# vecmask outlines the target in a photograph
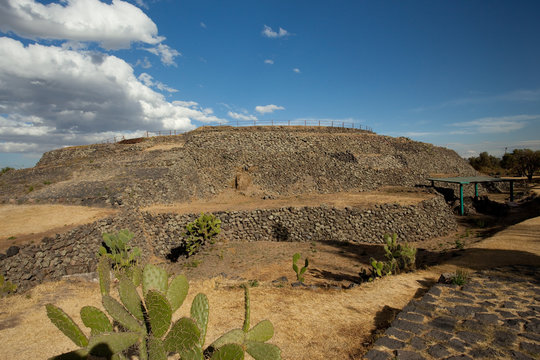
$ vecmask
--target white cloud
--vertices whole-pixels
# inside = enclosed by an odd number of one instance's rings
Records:
[[[155,87],[160,90],[162,91],[166,91],[170,93],[178,92],[178,90],[170,87],[158,81],[154,81],[152,76],[146,73],[141,73],[138,78],[143,84],[149,87]]]
[[[27,152],[34,151],[38,149],[38,145],[36,144],[25,143],[15,142],[0,142],[0,152],[13,153]]]
[[[22,151],[44,151],[70,144],[83,144],[89,139],[93,142],[106,138],[111,134],[123,134],[148,130],[187,130],[195,128],[191,121],[216,122],[221,120],[209,109],[201,108],[196,102],[167,102],[163,95],[151,89],[148,85],[158,86],[151,77],[143,76],[139,79],[133,74],[133,69],[129,64],[115,56],[89,52],[79,52],[55,46],[30,45],[24,46],[21,42],[0,36],[0,141],[3,150],[16,148]],[[31,148],[16,144],[35,144]]]
[[[274,61],[270,59],[268,59],[264,60],[265,65],[266,64],[270,64],[270,65],[274,64]]]
[[[293,68],[293,71],[296,73],[301,73],[300,69],[298,68]]]
[[[156,47],[152,48],[147,48],[143,49],[154,54],[158,56],[160,56],[162,62],[166,65],[172,65],[176,66],[176,63],[174,62],[174,58],[178,56],[181,56],[182,54],[176,50],[171,48],[167,45],[162,44],[158,44]]]
[[[518,130],[524,128],[529,120],[536,120],[540,119],[540,115],[515,115],[513,116],[491,117],[480,118],[470,121],[453,123],[449,125],[455,127],[460,127],[461,129],[454,132],[456,134],[470,134],[481,133],[485,134],[506,133]]]
[[[533,150],[540,150],[540,140],[526,140],[524,141],[487,141],[476,143],[460,143],[456,142],[443,144],[440,145],[454,150],[461,156],[465,158],[469,158],[473,156],[477,156],[482,152],[487,152],[491,155],[498,157],[502,157],[505,152],[510,152],[514,149],[529,148]]]
[[[262,35],[269,38],[279,38],[287,36],[291,34],[286,30],[280,27],[278,31],[277,32],[272,30],[272,28],[266,25],[265,24],[262,31]]]
[[[135,65],[136,66],[140,66],[145,69],[151,68],[152,66],[152,65],[146,56],[143,60],[138,59]]]
[[[207,28],[207,26],[204,22],[200,22],[200,26],[205,29]]]
[[[282,110],[286,109],[284,107],[272,104],[268,104],[270,105],[258,106],[256,106],[255,109],[258,112],[262,114],[268,113],[272,113],[277,110]]]
[[[239,120],[258,120],[256,119],[258,118],[253,115],[236,113],[236,112],[229,111],[228,114],[228,116],[234,119]]]
[[[134,0],[134,1],[138,6],[143,8],[148,9],[148,5],[142,0]]]
[[[468,96],[447,101],[438,104],[426,106],[419,106],[410,110],[414,112],[423,112],[425,111],[442,109],[448,107],[465,106],[469,105],[497,103],[504,102],[516,102],[520,103],[527,102],[536,102],[540,101],[540,89],[536,89],[534,90],[516,90],[498,94],[485,94],[477,92],[473,92]]]
[[[163,37],[159,36],[156,24],[139,8],[127,2],[119,0],[113,0],[110,4],[96,0],[63,0],[57,3],[43,4],[33,0],[1,0],[0,5],[0,30],[6,33],[10,31],[22,37],[32,39],[45,39],[68,40],[80,42],[96,42],[106,49],[112,49],[129,48],[133,42],[140,42],[150,44],[157,44],[163,41]]]

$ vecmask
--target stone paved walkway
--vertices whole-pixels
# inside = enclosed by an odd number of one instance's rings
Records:
[[[402,359],[540,359],[540,266],[505,266],[471,273],[469,282],[464,286],[436,284],[419,300],[413,300],[401,311],[382,337],[378,338],[371,350],[363,358],[371,360]]]

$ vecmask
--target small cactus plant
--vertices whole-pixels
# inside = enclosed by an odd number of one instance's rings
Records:
[[[293,256],[293,262],[292,267],[295,272],[297,277],[297,281],[301,282],[302,284],[304,281],[304,273],[306,272],[309,265],[309,261],[307,257],[305,260],[305,264],[300,270],[297,264],[298,260],[300,259],[301,255],[300,253],[295,253]]]
[[[234,359],[243,359],[243,349],[256,360],[277,360],[281,359],[281,350],[277,346],[265,342],[273,338],[274,330],[272,323],[268,320],[263,320],[250,329],[250,308],[249,285],[243,285],[245,298],[245,315],[242,329],[234,329],[228,332],[213,342],[205,353],[207,356],[212,354],[212,360],[219,353],[225,352],[225,350],[232,352],[242,353],[242,357],[234,357]],[[222,357],[217,358],[222,360]]]
[[[114,270],[125,270],[137,264],[138,260],[142,254],[138,247],[132,247],[128,244],[135,235],[125,228],[115,234],[102,233],[103,241],[99,249],[98,255],[110,258],[113,264]]]
[[[417,249],[406,244],[397,244],[397,234],[395,233],[391,236],[387,234],[385,236],[386,244],[384,247],[386,257],[390,263],[391,270],[396,273],[403,271],[415,270],[416,255]]]
[[[207,214],[201,213],[201,215],[194,221],[186,225],[186,230],[183,234],[185,238],[184,243],[184,251],[188,257],[196,253],[205,244],[220,233],[221,220],[212,214]]]
[[[415,268],[416,253],[417,249],[405,244],[397,244],[397,234],[385,235],[386,244],[384,246],[386,261],[378,261],[373,258],[370,259],[371,269],[371,277],[367,278],[370,282],[376,278],[388,275],[400,273],[402,271],[407,271]],[[366,278],[366,272],[360,274],[360,278]]]
[[[139,360],[166,360],[169,353],[178,353],[181,359],[204,360],[206,356],[214,360],[243,360],[245,350],[257,360],[280,360],[280,351],[277,346],[264,343],[273,336],[273,325],[266,319],[249,331],[249,294],[247,288],[245,293],[246,303],[245,307],[246,317],[241,334],[234,330],[224,335],[204,351],[204,346],[209,314],[209,304],[206,295],[200,293],[194,299],[191,306],[190,317],[183,317],[172,324],[172,315],[183,303],[187,295],[189,286],[186,278],[182,275],[178,275],[169,282],[166,271],[156,266],[149,264],[145,266],[142,275],[142,289],[137,290],[137,286],[121,273],[118,288],[120,302],[110,296],[110,269],[109,258],[101,256],[98,268],[102,298],[102,303],[106,313],[97,308],[90,306],[83,307],[80,312],[83,323],[90,328],[90,337],[86,336],[70,317],[53,304],[46,304],[47,314],[52,323],[76,344],[80,349],[51,358],[54,359],[90,359],[96,356],[116,360],[126,359],[124,354],[129,347],[137,346]]]

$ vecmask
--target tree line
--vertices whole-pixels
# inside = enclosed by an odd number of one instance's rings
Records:
[[[503,175],[526,176],[531,181],[534,175],[540,168],[540,150],[534,151],[530,149],[515,149],[510,153],[505,153],[502,158],[496,157],[485,152],[480,153],[478,157],[472,157],[468,159],[470,165],[475,169],[480,172],[492,175]]]

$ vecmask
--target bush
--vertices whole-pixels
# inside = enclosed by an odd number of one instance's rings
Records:
[[[137,348],[139,360],[166,360],[169,353],[179,354],[182,359],[204,360],[206,358],[225,360],[242,360],[245,351],[257,360],[281,360],[280,350],[277,346],[266,343],[274,334],[273,324],[265,319],[250,329],[250,304],[248,287],[245,285],[245,317],[242,329],[231,330],[219,338],[203,351],[207,329],[209,313],[209,304],[206,295],[201,293],[195,296],[191,306],[190,317],[182,317],[172,325],[172,315],[183,303],[187,295],[189,286],[186,278],[182,275],[178,275],[169,282],[166,271],[151,264],[146,265],[143,271],[142,289],[137,287],[127,278],[121,276],[118,288],[120,303],[110,296],[110,264],[108,257],[101,257],[98,267],[103,306],[108,314],[92,306],[84,306],[80,312],[82,321],[91,331],[89,339],[66,313],[52,304],[46,304],[47,314],[52,323],[76,344],[80,349],[54,357],[53,359],[88,359],[100,356],[109,359],[123,359],[128,349]],[[142,300],[139,293],[143,295]]]
[[[384,247],[386,257],[391,264],[391,270],[395,273],[399,273],[403,271],[408,271],[416,269],[416,254],[417,250],[407,244],[397,244],[397,234],[394,233],[392,236],[385,235],[386,244]]]
[[[468,272],[465,270],[461,269],[457,269],[455,274],[453,275],[451,279],[451,283],[455,285],[461,286],[467,283],[468,282],[470,277]]]
[[[360,273],[360,277],[364,280],[371,281],[378,277],[394,274],[397,274],[404,271],[410,271],[416,269],[416,255],[417,249],[412,247],[407,244],[397,244],[397,234],[394,233],[393,236],[385,235],[386,245],[384,246],[386,261],[379,261],[373,258],[370,259],[371,271],[371,275],[368,275],[366,271]]]
[[[9,281],[5,281],[5,280],[4,276],[0,274],[0,298],[12,294],[16,291],[17,285],[14,284]]]
[[[141,250],[137,247],[132,247],[128,244],[134,236],[129,230],[125,229],[113,234],[103,233],[102,235],[103,239],[102,246],[100,246],[98,255],[102,257],[106,257],[110,259],[115,270],[120,271],[128,271],[129,268],[136,266],[141,255]]]
[[[185,248],[184,251],[188,257],[201,250],[199,249],[208,242],[213,241],[211,240],[221,232],[221,221],[212,214],[206,214],[202,213],[194,222],[187,224],[185,233],[183,234],[185,238],[184,243]]]
[[[5,168],[1,168],[0,171],[0,175],[2,175],[12,170],[14,170],[14,168],[10,167],[3,167]]]

